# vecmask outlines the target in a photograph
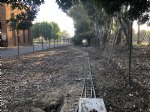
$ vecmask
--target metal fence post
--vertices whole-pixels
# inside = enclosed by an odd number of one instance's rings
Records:
[[[20,53],[19,45],[20,41],[20,38],[18,34],[17,38],[18,42],[18,56]]]
[[[60,38],[60,47],[61,45],[61,36]]]
[[[50,37],[49,39],[49,49],[50,47]]]
[[[42,39],[42,51],[43,49],[43,37]]]
[[[33,48],[33,54],[34,52],[34,41],[32,36],[32,40]]]
[[[0,77],[1,79],[2,71],[2,57],[0,52]]]
[[[132,29],[133,21],[132,20],[130,21],[131,25],[130,23],[131,27],[130,31],[131,35],[130,33],[129,46],[129,68],[128,79],[128,83],[130,87],[131,85],[131,67],[132,61],[131,63],[132,59]]]
[[[55,39],[53,40],[54,42],[54,49],[55,47]]]
[[[58,37],[56,41],[57,41],[57,48],[58,46]]]

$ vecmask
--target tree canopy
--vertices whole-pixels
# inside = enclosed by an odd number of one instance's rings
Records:
[[[56,0],[57,3],[61,9],[65,12],[66,12],[73,6],[81,1],[85,4],[87,3],[85,2],[93,2],[97,8],[101,7],[109,14],[113,16],[116,16],[116,12],[120,14],[120,11],[122,16],[127,17],[133,19],[133,20],[138,19],[143,23],[148,22],[150,25],[150,13],[149,15],[150,9],[150,0]],[[0,3],[2,6],[2,3],[10,4],[12,9],[13,10],[17,8],[20,10],[25,10],[25,12],[23,12],[20,14],[16,15],[16,19],[12,18],[8,21],[14,22],[16,22],[11,24],[15,25],[13,27],[21,29],[25,29],[33,24],[30,22],[34,20],[38,11],[38,7],[43,3],[44,3],[44,0],[1,0]],[[17,22],[19,23],[16,23]],[[15,27],[16,26],[18,27]]]
[[[40,22],[42,23],[36,22],[38,23],[33,24],[32,28],[33,38],[39,38],[41,36],[45,38],[43,39],[48,39],[46,38],[51,39],[55,39],[59,37],[58,32],[59,34],[60,29],[57,23],[53,22],[50,23],[46,22]]]
[[[73,8],[80,4],[82,4],[84,8],[88,13],[89,20],[93,22],[94,30],[94,32],[97,38],[99,38],[100,42],[100,45],[104,45],[105,47],[106,42],[108,42],[112,36],[110,36],[111,31],[112,32],[117,35],[116,40],[120,39],[119,40],[118,42],[122,42],[120,40],[121,37],[125,38],[126,45],[129,45],[129,40],[131,35],[132,21],[136,20],[140,21],[141,24],[146,23],[150,25],[150,0],[70,0],[72,1],[64,0],[56,0],[56,1],[59,6],[64,12],[69,13],[70,9],[75,11],[77,9]],[[78,10],[81,14],[82,10],[78,8],[77,10]],[[114,31],[114,25],[117,25],[116,29]],[[81,15],[84,16],[84,14]]]
[[[85,9],[82,4],[79,4],[73,7],[68,11],[68,15],[73,18],[74,22],[75,31],[75,35],[73,41],[74,39],[74,43],[76,43],[81,44],[79,43],[83,40],[81,39],[86,39],[84,38],[88,39],[94,36],[93,34],[95,33],[92,33],[94,28],[93,27],[92,21],[91,20],[88,15],[88,13]]]
[[[32,22],[36,17],[36,15],[39,9],[38,8],[43,2],[44,4],[44,0],[1,0],[0,3],[1,5],[6,4],[10,5],[12,10],[16,9],[21,10],[21,13],[18,14],[8,20],[7,21],[8,24],[9,22],[13,30],[16,29],[24,30],[27,29],[32,26]]]
[[[92,1],[95,5],[96,7],[97,5],[97,8],[101,7],[105,10],[107,14],[109,14],[113,16],[116,16],[116,12],[117,13],[123,12],[121,14],[126,17],[133,19],[133,20],[138,19],[140,18],[142,22],[146,22],[148,21],[149,23],[150,13],[149,15],[150,9],[150,0],[92,0]],[[57,3],[61,9],[65,12],[66,12],[75,4],[79,3],[79,1],[82,1],[85,5],[88,2],[92,2],[89,0],[56,0]]]

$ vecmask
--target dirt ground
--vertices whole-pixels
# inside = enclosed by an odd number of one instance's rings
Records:
[[[97,52],[100,52],[97,50],[92,49],[94,48],[89,48],[92,50],[87,50],[91,52],[91,62],[93,74],[94,74],[96,78],[95,79],[100,96],[104,98],[105,104],[108,112],[150,112],[150,48],[148,47],[134,47],[132,53],[132,59],[131,80],[131,86],[128,86],[128,64],[129,60],[128,56],[129,54],[126,48],[120,46],[115,48],[114,49],[111,54],[111,60],[108,60],[110,56],[110,50],[105,50],[105,52],[101,53],[100,53],[96,57]]]
[[[82,67],[84,63],[82,63],[82,58],[77,57],[83,54],[81,53],[80,53],[68,47],[63,47],[56,49],[52,49],[48,51],[39,52],[31,54],[25,55],[19,56],[21,57],[16,57],[6,58],[2,60],[2,96],[2,111],[5,112],[54,112],[59,111],[64,112],[68,112],[73,109],[74,104],[76,99],[79,99],[79,95],[81,94],[82,83],[79,79],[84,75],[83,71],[84,67]]]
[[[132,78],[132,86],[128,87],[128,54],[126,48],[121,48],[113,50],[110,64],[107,57],[111,56],[109,52],[105,52],[104,55],[100,52],[94,48],[90,47],[80,47],[68,46],[70,47],[65,47],[53,49],[41,52],[31,54],[23,55],[19,57],[14,57],[6,58],[2,60],[2,77],[1,81],[2,85],[2,112],[69,112],[73,112],[74,108],[77,103],[81,93],[83,83],[82,78],[87,76],[85,59],[82,54],[82,53],[72,48],[79,49],[88,53],[89,55],[92,69],[92,73],[95,77],[94,80],[96,83],[96,88],[100,96],[104,98],[104,101],[108,112],[150,112],[150,52],[150,48],[141,48],[136,47],[133,51]]]

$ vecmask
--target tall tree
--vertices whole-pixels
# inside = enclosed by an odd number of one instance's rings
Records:
[[[150,17],[149,13],[150,11],[150,1],[148,0],[112,0],[76,0],[68,1],[60,0],[56,0],[56,1],[61,9],[66,12],[67,12],[74,7],[74,5],[78,4],[82,1],[83,4],[88,12],[89,16],[92,17],[93,23],[94,23],[95,33],[100,39],[101,37],[102,44],[104,41],[105,43],[107,39],[109,35],[106,36],[107,33],[108,34],[111,24],[112,19],[113,19],[114,17],[115,21],[119,21],[122,28],[121,29],[119,32],[123,31],[126,37],[126,43],[129,44],[129,38],[131,34],[131,26],[130,21],[132,21],[140,18],[140,22],[145,23],[150,23],[149,19]]]
[[[60,30],[59,25],[57,23],[53,22],[50,23],[50,24],[52,28],[52,34],[51,34],[53,38],[54,39],[58,39],[59,38],[59,34],[58,34]]]
[[[76,43],[80,43],[82,39],[86,38],[86,39],[90,40],[90,38],[94,36],[93,34],[95,33],[92,33],[94,28],[93,29],[93,25],[91,20],[88,15],[88,13],[84,8],[82,4],[83,3],[81,3],[77,5],[72,8],[68,11],[68,15],[72,17],[74,21],[75,32],[74,41],[80,41]]]

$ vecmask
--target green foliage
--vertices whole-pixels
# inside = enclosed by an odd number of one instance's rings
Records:
[[[73,1],[77,1],[75,0],[56,0],[56,2],[63,11],[65,12],[69,9],[70,9],[71,6],[73,6]]]
[[[50,25],[52,26],[52,30],[54,31],[51,32],[58,33],[56,32],[60,31],[60,29],[57,23],[53,22],[51,22]]]
[[[78,38],[85,39],[90,39],[94,37],[95,37],[95,35],[93,31],[89,31],[89,32],[80,33],[78,36],[80,37]]]
[[[0,3],[2,6],[2,3],[8,4],[10,5],[12,10],[17,9],[22,11],[20,14],[15,15],[15,17],[9,18],[11,19],[7,20],[8,21],[6,22],[11,24],[10,28],[11,26],[12,30],[18,29],[21,30],[25,30],[32,26],[32,22],[36,17],[36,15],[38,11],[38,7],[43,3],[44,3],[44,0],[1,0]],[[21,10],[25,10],[23,11]]]
[[[144,23],[148,21],[149,21],[150,14],[149,16],[150,9],[149,6],[150,8],[150,1],[148,0],[95,0],[96,5],[98,4],[99,6],[99,4],[105,9],[106,13],[112,15],[112,16],[116,16],[116,12],[117,13],[120,15],[129,19],[136,20],[140,18],[140,21]]]
[[[31,4],[35,6],[35,5],[38,6],[36,5],[40,5],[45,2],[43,1],[45,0],[1,0],[0,3],[10,4],[13,10],[17,8],[20,10],[25,9],[23,10],[27,10],[25,11],[29,10],[29,6],[31,6]]]
[[[32,30],[32,34],[33,38],[37,38],[40,37],[41,33],[40,32],[40,23],[35,23],[34,25],[33,23]]]
[[[70,37],[69,33],[65,30],[61,32],[61,33],[62,38],[66,39],[64,38],[69,38]]]
[[[77,36],[73,36],[75,37],[72,39],[73,44],[76,45],[81,45],[82,40],[81,39],[81,38]]]
[[[82,4],[79,4],[75,6],[68,11],[68,15],[72,17],[74,21],[74,26],[76,30],[75,31],[75,35],[73,40],[74,44],[81,44],[81,40],[84,38],[90,38],[93,31],[93,25],[91,20],[88,16],[88,14],[86,10],[84,8]]]
[[[87,5],[85,4],[89,3],[98,9],[102,7],[106,12],[108,14],[112,16],[116,16],[116,13],[118,13],[127,18],[135,20],[140,18],[141,23],[142,22],[147,22],[147,20],[150,24],[149,18],[150,20],[150,16],[149,14],[150,10],[149,6],[150,8],[150,0],[81,0],[83,3],[83,5]],[[79,0],[56,0],[56,1],[61,9],[66,12],[72,7],[74,7],[72,6],[78,3],[77,1]]]
[[[80,18],[80,15],[83,15],[84,18],[86,18],[86,12],[85,14],[86,10],[88,12],[88,16],[92,22],[94,26],[94,29],[96,37],[100,38],[101,44],[99,45],[105,45],[99,47],[104,48],[106,44],[107,41],[110,40],[111,35],[110,37],[109,35],[105,36],[104,34],[110,34],[110,32],[116,33],[121,32],[122,29],[124,34],[125,34],[126,44],[127,45],[129,45],[129,38],[131,33],[129,29],[131,28],[130,21],[131,20],[139,20],[141,24],[145,23],[149,23],[150,25],[150,13],[149,15],[150,9],[150,0],[72,0],[73,5],[69,5],[69,2],[64,0],[59,0],[59,2],[63,1],[62,4],[59,4],[58,4],[63,11],[64,9],[67,13],[68,12],[71,10],[73,10],[72,12],[74,16],[75,19],[73,20],[78,20],[78,22],[75,21],[76,34],[78,34],[77,38],[83,37],[86,30],[88,30],[86,19],[81,20],[82,16]],[[83,9],[79,7],[76,6],[80,5],[79,6],[82,4],[84,8]],[[69,8],[64,5],[63,4],[64,4],[68,4]],[[120,27],[123,28],[119,31],[118,29],[120,29]],[[110,21],[115,20],[113,23]],[[80,35],[83,33],[83,36]],[[121,35],[123,34],[121,33],[120,33]],[[76,9],[74,8],[77,7]],[[85,13],[80,13],[83,12]]]
[[[54,39],[58,39],[60,37],[59,33],[60,29],[57,23],[53,22],[50,23],[50,24],[52,28],[51,35],[52,38]]]
[[[59,37],[59,33],[60,29],[57,23],[53,22],[50,23],[46,22],[42,22],[40,23],[36,23],[32,26],[33,38],[39,38],[41,36],[45,38],[45,39],[49,38],[47,39],[53,39],[51,38],[56,39]]]

